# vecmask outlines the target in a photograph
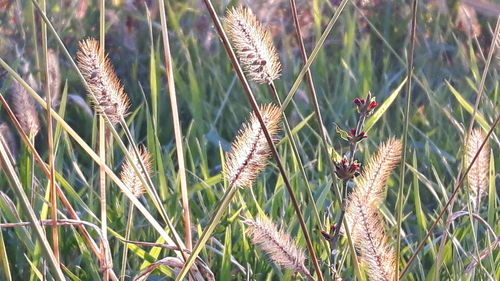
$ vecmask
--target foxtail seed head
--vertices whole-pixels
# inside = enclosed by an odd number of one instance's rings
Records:
[[[225,176],[229,183],[237,187],[246,187],[251,186],[258,175],[265,167],[266,161],[270,154],[270,150],[259,121],[253,112],[248,122],[243,125],[232,144],[231,151],[228,153],[225,170]],[[278,131],[281,118],[281,109],[275,105],[270,104],[260,107],[260,113],[270,136],[273,138]]]
[[[489,158],[489,146],[487,142],[479,153],[478,157],[472,166],[467,176],[468,183],[471,193],[472,204],[477,207],[480,203],[481,197],[487,193],[488,186]],[[474,129],[468,139],[468,142],[466,148],[466,162],[469,166],[474,157],[478,152],[482,143],[486,137],[481,129]]]
[[[254,82],[262,84],[271,82],[280,76],[281,66],[278,54],[273,44],[271,34],[262,25],[250,9],[239,6],[239,7],[230,9],[227,13],[225,20],[228,27],[228,34],[237,53],[239,59],[246,73]]]
[[[136,173],[133,167],[135,166],[141,173],[143,177],[147,177],[144,173],[141,168],[140,161],[142,162],[148,174],[152,173],[151,172],[151,156],[144,146],[140,146],[138,149],[140,159],[137,158],[136,155],[132,149],[129,150],[130,156],[131,154],[133,160],[132,162],[127,159],[122,166],[122,170],[120,175],[122,180],[124,184],[128,187],[132,194],[138,198],[146,191],[139,177]]]
[[[24,87],[16,81],[13,81],[11,87],[11,96],[13,104],[13,111],[21,126],[25,134],[29,136],[36,136],[40,129],[40,124],[38,115],[33,98],[29,95]]]
[[[294,270],[309,277],[310,273],[304,264],[305,258],[303,251],[297,247],[292,238],[285,232],[279,230],[270,219],[264,216],[260,216],[256,221],[248,220],[243,221],[248,227],[248,234],[252,243],[260,248],[274,263],[287,269]]]
[[[79,42],[79,50],[77,53],[77,60],[78,66],[84,78],[89,86],[91,100],[94,104],[95,108],[99,113],[107,115],[113,125],[117,124],[125,115],[129,107],[129,101],[127,96],[120,81],[117,77],[110,63],[109,58],[100,56],[100,47],[98,42],[94,39],[86,39]]]

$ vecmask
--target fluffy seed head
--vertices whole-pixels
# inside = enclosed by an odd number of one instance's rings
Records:
[[[140,159],[137,158],[135,153],[134,153],[133,149],[130,149],[129,152],[132,157],[133,161],[132,162],[127,159],[123,165],[120,176],[124,184],[128,187],[132,194],[138,198],[146,191],[139,177],[136,173],[133,167],[135,166],[141,173],[143,177],[147,177],[142,170],[139,160],[141,161],[146,169],[147,173],[150,174],[151,172],[151,156],[144,146],[139,146],[138,150],[140,157]]]
[[[303,251],[299,249],[290,236],[286,233],[278,229],[271,220],[264,216],[260,216],[256,221],[248,220],[242,221],[248,225],[248,234],[252,243],[259,247],[262,251],[266,253],[272,262],[287,269],[293,270],[301,273],[305,275],[310,275],[308,270],[304,265],[304,261],[305,259]]]
[[[13,81],[11,87],[11,96],[13,104],[13,111],[21,126],[25,134],[29,136],[36,136],[40,129],[40,124],[34,101],[32,97],[28,94],[24,87],[17,82],[18,81]]]
[[[395,139],[390,139],[384,143],[381,144],[376,155],[372,157],[361,176],[355,180],[356,186],[354,190],[350,195],[347,204],[345,216],[354,244],[360,253],[361,259],[368,267],[368,275],[370,280],[377,281],[390,281],[395,280],[395,270],[396,262],[393,249],[388,244],[384,229],[384,222],[378,213],[378,206],[386,189],[386,183],[388,178],[393,170],[397,166],[401,154],[402,146],[400,141]]]
[[[250,79],[257,83],[269,83],[276,79],[280,76],[281,66],[278,54],[273,44],[271,34],[262,25],[257,19],[250,9],[239,6],[240,7],[230,9],[227,13],[225,20],[228,27],[228,34],[231,40],[243,67]]]
[[[47,61],[49,73],[49,86],[51,95],[52,105],[53,107],[57,105],[59,101],[60,89],[61,77],[58,57],[57,53],[52,49],[48,49],[47,56]]]
[[[369,281],[391,281],[395,280],[395,273],[396,261],[394,251],[388,244],[384,228],[384,222],[379,215],[376,207],[363,201],[363,197],[354,191],[349,200],[346,216],[348,223],[349,229],[357,229],[351,233],[354,246],[359,250],[361,261],[367,265]]]
[[[467,176],[469,188],[470,188],[472,202],[474,206],[479,206],[482,195],[483,196],[487,193],[488,185],[489,159],[489,152],[490,152],[488,143],[486,143],[479,153],[478,157],[472,166]],[[466,148],[466,159],[467,167],[471,163],[474,157],[477,153],[486,137],[481,129],[474,129],[468,139],[469,139]]]
[[[251,186],[258,174],[265,168],[266,160],[270,154],[270,150],[263,131],[257,118],[253,112],[248,122],[243,125],[232,144],[231,150],[227,156],[225,171],[226,178],[230,184],[239,187],[246,187]],[[260,111],[262,118],[271,137],[273,138],[279,130],[279,123],[281,119],[281,109],[275,105],[270,104],[260,107]]]
[[[357,186],[357,192],[364,197],[365,202],[378,206],[386,189],[386,182],[395,167],[397,166],[401,156],[402,148],[401,140],[391,138],[379,146],[377,154],[371,158],[361,175],[354,180]]]
[[[117,77],[111,64],[108,57],[102,58],[99,54],[100,47],[98,42],[94,39],[86,39],[79,42],[79,50],[77,53],[77,60],[78,66],[91,91],[90,96],[95,108],[99,113],[107,115],[110,120],[113,124],[117,124],[126,113],[129,106],[129,100],[125,93],[120,81]]]
[[[458,29],[465,33],[468,36],[473,37],[477,37],[481,35],[481,26],[477,17],[477,14],[475,9],[466,4],[459,2],[458,6],[456,19],[455,23]]]

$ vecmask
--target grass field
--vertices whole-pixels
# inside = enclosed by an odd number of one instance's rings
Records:
[[[500,280],[499,200],[498,195],[500,142],[498,138],[500,7],[496,1],[412,1],[286,0],[252,1],[0,0],[0,280],[348,280]],[[241,4],[251,9],[267,33],[240,33],[246,19],[225,17],[228,10]],[[371,93],[378,105],[372,110],[359,105]],[[146,149],[150,154],[149,162],[136,160]],[[263,107],[249,117],[260,105],[273,103],[277,112]],[[344,175],[343,163],[360,173]],[[242,41],[255,39],[254,44],[234,44],[240,35]],[[255,76],[269,73],[273,74],[256,84]],[[299,41],[294,17],[302,30]],[[363,130],[368,137],[354,140]],[[274,58],[282,70],[272,69]],[[121,84],[130,107],[125,105]]]

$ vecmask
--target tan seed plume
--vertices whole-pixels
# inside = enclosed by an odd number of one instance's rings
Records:
[[[28,94],[25,88],[16,81],[13,81],[11,87],[11,96],[13,104],[13,111],[21,126],[25,134],[29,136],[36,136],[40,129],[40,124],[38,115],[33,98]]]
[[[395,280],[395,271],[396,263],[394,251],[388,244],[384,229],[384,222],[378,212],[378,206],[381,202],[386,189],[386,183],[389,176],[398,163],[400,158],[402,148],[401,141],[394,139],[390,139],[384,143],[381,144],[376,155],[372,157],[361,176],[356,181],[356,186],[354,190],[350,195],[347,205],[345,217],[349,227],[355,247],[359,249],[361,259],[368,267],[368,275],[370,280],[375,281],[390,281]]]
[[[266,160],[270,155],[270,150],[263,131],[257,118],[252,112],[248,122],[244,124],[240,130],[238,135],[233,142],[231,149],[227,156],[225,171],[226,178],[231,185],[238,187],[246,187],[251,186],[259,173],[265,168]],[[279,129],[279,125],[281,118],[281,109],[275,105],[270,104],[259,107],[262,118],[271,137],[275,136]]]
[[[47,54],[47,60],[49,75],[49,86],[51,95],[52,105],[54,107],[59,104],[60,90],[61,78],[59,62],[58,56],[56,52],[52,49],[48,49]]]
[[[135,166],[140,171],[142,176],[147,177],[144,173],[141,168],[140,161],[142,162],[148,174],[152,173],[151,172],[151,155],[144,146],[139,146],[138,151],[141,159],[137,159],[136,155],[132,149],[129,150],[130,156],[131,154],[133,161],[132,162],[127,159],[123,165],[120,175],[122,180],[124,184],[128,187],[132,194],[138,198],[142,196],[146,191],[139,177],[136,173],[133,167]]]
[[[402,148],[401,140],[392,138],[383,143],[379,147],[376,155],[372,157],[360,176],[356,178],[355,182],[357,187],[358,193],[364,197],[365,202],[369,202],[373,205],[378,206],[381,201],[386,189],[386,182],[393,170],[398,164],[401,156]]]
[[[78,66],[91,91],[90,96],[95,108],[99,113],[107,115],[112,124],[117,124],[125,115],[129,107],[129,101],[127,96],[120,81],[117,77],[111,64],[108,57],[101,58],[99,54],[100,47],[98,42],[94,39],[86,39],[79,42],[79,49],[77,53],[77,60]]]
[[[468,185],[471,192],[471,199],[474,206],[478,207],[483,196],[487,193],[488,187],[489,157],[490,152],[488,143],[486,143],[481,150],[476,160],[467,175]],[[468,143],[466,146],[466,159],[467,167],[471,163],[474,157],[478,152],[483,141],[485,140],[486,136],[481,129],[474,129],[468,139]]]
[[[273,44],[270,32],[264,28],[250,9],[239,6],[239,7],[230,9],[227,13],[225,20],[228,28],[228,34],[237,53],[239,59],[246,73],[254,82],[263,84],[272,82],[280,76],[281,66],[278,54]]]
[[[285,232],[278,230],[277,226],[268,218],[264,216],[260,216],[257,220],[247,220],[243,221],[248,227],[248,234],[252,243],[259,247],[264,252],[265,252],[272,262],[287,269],[296,271],[307,277],[312,276],[304,264],[305,259],[304,252],[298,248],[291,237]]]

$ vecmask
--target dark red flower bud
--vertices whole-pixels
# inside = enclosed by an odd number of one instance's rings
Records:
[[[328,241],[329,241],[333,238],[325,231],[321,231],[321,233],[324,239]]]
[[[348,141],[352,143],[355,143],[360,141],[363,139],[368,137],[366,133],[366,132],[363,131],[357,134],[356,133],[356,129],[352,129],[348,131]]]
[[[374,100],[370,102],[367,108],[369,109],[367,110],[374,110],[372,109],[376,108],[379,104],[375,101]]]
[[[359,175],[359,171],[361,167],[361,166],[356,160],[351,163],[350,164],[346,158],[345,158],[340,161],[335,163],[335,172],[337,176],[341,179],[346,181],[351,179]]]

